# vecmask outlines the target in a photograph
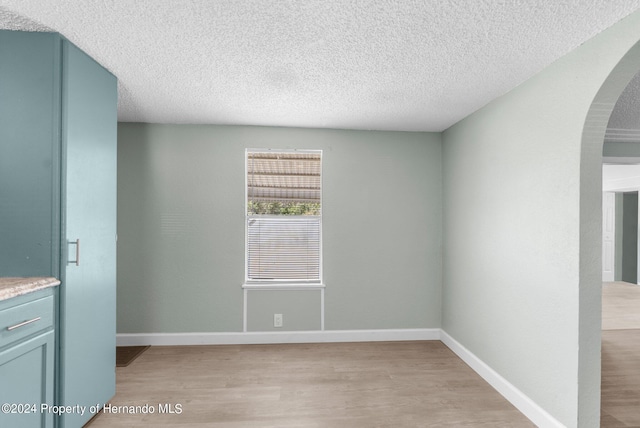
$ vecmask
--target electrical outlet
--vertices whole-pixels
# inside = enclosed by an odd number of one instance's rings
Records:
[[[283,315],[281,314],[274,314],[274,327],[282,327],[283,325]]]

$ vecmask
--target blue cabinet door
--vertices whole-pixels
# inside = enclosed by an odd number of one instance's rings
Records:
[[[0,30],[0,276],[58,276],[59,204],[59,103],[59,86],[60,36],[49,33],[30,33]]]
[[[115,394],[116,168],[117,91],[115,77],[58,34],[0,31],[0,276],[54,276],[60,278],[57,335],[56,376],[56,405],[103,405]],[[92,415],[63,416],[58,427],[80,428]],[[79,265],[67,261],[76,259],[77,248],[80,256]],[[78,240],[80,245],[67,245]]]
[[[62,60],[62,229],[60,305],[60,384],[59,395],[62,405],[101,406],[115,395],[116,218],[116,173],[117,93],[115,77],[76,47],[67,41],[63,41]],[[92,415],[71,414],[62,416],[62,426],[68,428],[81,427]]]
[[[5,406],[0,413],[0,426],[16,428],[52,428],[54,414],[48,411],[53,402],[54,354],[54,330],[49,331],[37,336],[19,343],[0,352],[0,378],[3,382],[0,388],[0,403]]]

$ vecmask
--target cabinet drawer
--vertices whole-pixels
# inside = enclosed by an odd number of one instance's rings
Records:
[[[39,299],[20,304],[16,306],[0,311],[0,348],[42,330],[47,329],[52,327],[54,322],[54,310],[53,296],[48,296]]]

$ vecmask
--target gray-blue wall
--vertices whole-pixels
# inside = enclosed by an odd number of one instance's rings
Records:
[[[622,281],[623,261],[623,211],[623,193],[616,193],[615,196],[615,258],[614,281]]]
[[[640,67],[640,50],[636,45],[640,37],[640,13],[635,13],[587,42],[519,86],[448,129],[443,134],[444,244],[443,329],[465,347],[563,425],[569,427],[599,427],[602,252],[602,158],[604,134],[608,118],[619,95]]]
[[[442,211],[441,134],[298,129],[234,126],[163,125],[120,123],[118,132],[118,333],[242,332],[243,309],[245,148],[302,148],[323,150],[323,193],[324,281],[326,285],[325,328],[329,330],[419,328],[439,328],[441,317]],[[273,313],[284,313],[284,330],[319,329],[319,291],[276,292],[250,290],[248,302],[248,331],[273,330]]]
[[[638,192],[626,192],[622,194],[622,248],[621,261],[622,265],[621,280],[630,283],[636,284],[638,277]]]

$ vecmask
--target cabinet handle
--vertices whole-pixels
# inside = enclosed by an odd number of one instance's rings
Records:
[[[42,318],[40,317],[38,317],[33,319],[25,321],[15,325],[8,327],[7,328],[8,331],[11,331],[16,329],[27,325],[38,321]]]
[[[67,264],[75,263],[76,266],[79,266],[80,246],[80,241],[78,238],[75,242],[71,241],[68,242],[69,245],[75,245],[76,247],[76,249],[75,260],[68,260]]]

